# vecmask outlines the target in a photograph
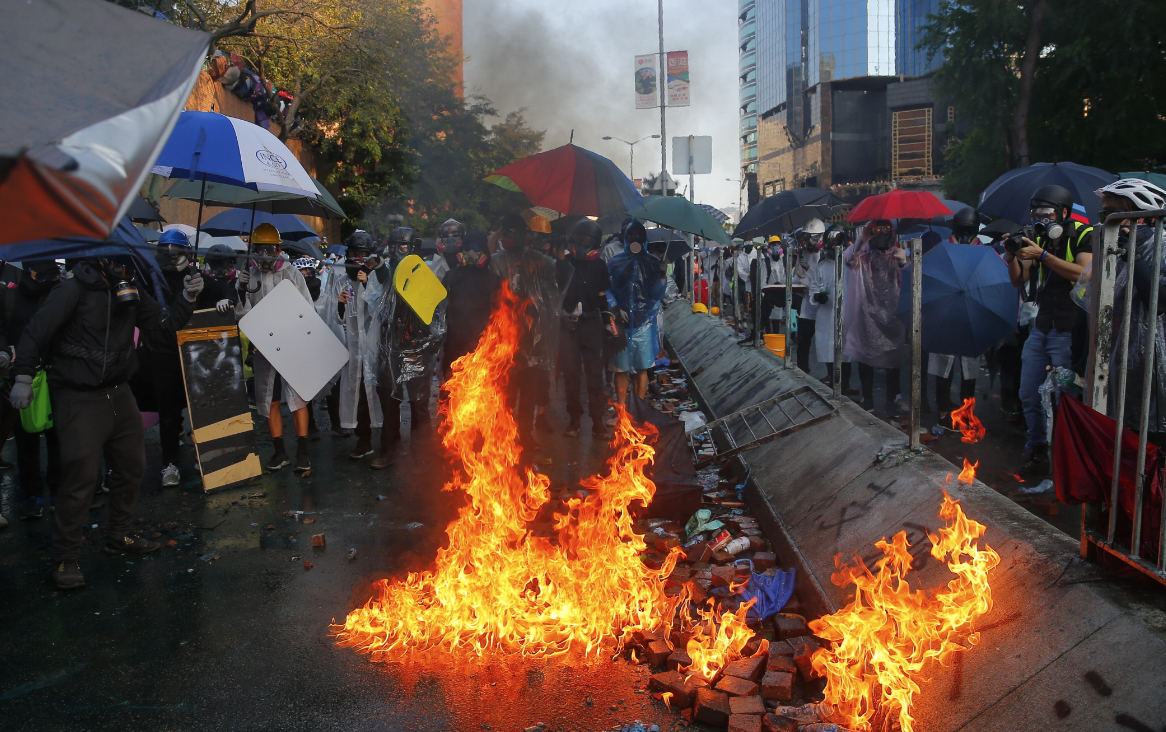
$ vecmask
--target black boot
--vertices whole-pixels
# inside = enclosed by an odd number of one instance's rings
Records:
[[[272,440],[275,451],[272,457],[267,463],[266,468],[269,471],[277,471],[290,463],[290,459],[285,449],[284,442],[282,437],[273,437]]]
[[[297,437],[297,455],[294,469],[296,473],[306,475],[310,473],[311,467],[308,454],[308,436]]]
[[[1033,479],[1043,479],[1050,473],[1050,462],[1047,445],[1039,445],[1032,452],[1028,453],[1028,458],[1024,464],[1020,467],[1018,472],[1023,476]]]

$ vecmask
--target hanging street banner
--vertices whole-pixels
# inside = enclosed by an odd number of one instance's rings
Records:
[[[657,54],[635,56],[635,73],[634,80],[637,109],[655,108],[659,106],[659,100],[657,60]]]
[[[690,106],[690,81],[688,51],[667,52],[667,106]]]

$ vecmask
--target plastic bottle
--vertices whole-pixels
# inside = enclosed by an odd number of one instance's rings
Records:
[[[724,550],[730,554],[735,555],[747,550],[749,549],[750,543],[748,538],[743,536],[732,540],[724,546]]]

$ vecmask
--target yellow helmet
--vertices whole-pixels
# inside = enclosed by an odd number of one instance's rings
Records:
[[[780,235],[773,235],[768,238],[768,243],[779,243],[782,241]]]
[[[535,215],[528,220],[527,225],[530,231],[539,233],[548,234],[552,233],[550,222],[547,218],[540,215]]]
[[[692,313],[708,314],[708,308],[703,304],[698,302],[692,305]]]
[[[269,223],[262,223],[254,229],[251,235],[250,242],[253,245],[280,245],[282,242],[280,235],[276,227]]]

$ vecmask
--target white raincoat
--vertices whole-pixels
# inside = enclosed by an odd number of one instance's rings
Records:
[[[337,263],[332,269],[327,284],[316,304],[317,312],[332,331],[348,348],[349,360],[339,373],[340,384],[339,403],[341,428],[346,429],[356,429],[360,390],[364,389],[368,405],[371,426],[375,428],[382,426],[383,418],[380,402],[373,384],[367,383],[364,377],[365,365],[364,355],[365,339],[378,337],[375,332],[370,334],[369,330],[372,320],[365,297],[366,284],[350,279],[342,263]],[[345,306],[343,321],[339,316],[339,295],[351,286],[354,296]],[[386,265],[382,264],[370,277],[376,278]]]

